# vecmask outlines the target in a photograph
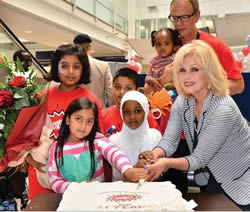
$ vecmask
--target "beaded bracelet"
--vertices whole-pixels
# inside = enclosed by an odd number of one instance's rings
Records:
[[[164,87],[170,86],[172,83],[170,82],[168,82],[164,84]]]

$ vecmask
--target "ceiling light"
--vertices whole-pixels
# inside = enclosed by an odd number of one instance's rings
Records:
[[[140,28],[140,30],[145,30],[145,26],[143,25],[141,25]]]
[[[33,32],[30,30],[25,30],[25,33],[30,34]]]

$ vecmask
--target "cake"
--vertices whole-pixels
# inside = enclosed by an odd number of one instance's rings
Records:
[[[63,195],[62,199],[57,210],[60,211],[64,210],[99,211],[109,210],[116,211],[124,210],[127,211],[177,211],[192,210],[197,204],[192,200],[189,202],[182,198],[182,195],[180,191],[176,189],[175,185],[168,181],[164,182],[145,182],[144,184],[123,182],[119,181],[120,182],[106,183],[94,182],[88,183],[84,182],[80,183],[71,183]]]

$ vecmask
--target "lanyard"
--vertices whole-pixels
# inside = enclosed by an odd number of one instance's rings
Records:
[[[194,136],[193,147],[193,151],[195,149],[198,143],[198,135],[197,131],[198,127],[198,121],[195,117],[194,124],[195,124],[194,131]]]

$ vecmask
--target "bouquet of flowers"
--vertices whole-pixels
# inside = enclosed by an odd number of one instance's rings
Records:
[[[6,78],[6,82],[0,82],[0,158],[4,155],[4,146],[14,126],[18,116],[21,109],[25,107],[29,107],[33,106],[37,104],[37,102],[33,95],[33,94],[39,90],[39,86],[34,82],[36,75],[32,67],[30,67],[28,71],[25,72],[23,68],[23,64],[18,58],[16,63],[10,62],[7,57],[3,54],[1,54],[0,61],[0,72],[6,72],[7,76]]]

